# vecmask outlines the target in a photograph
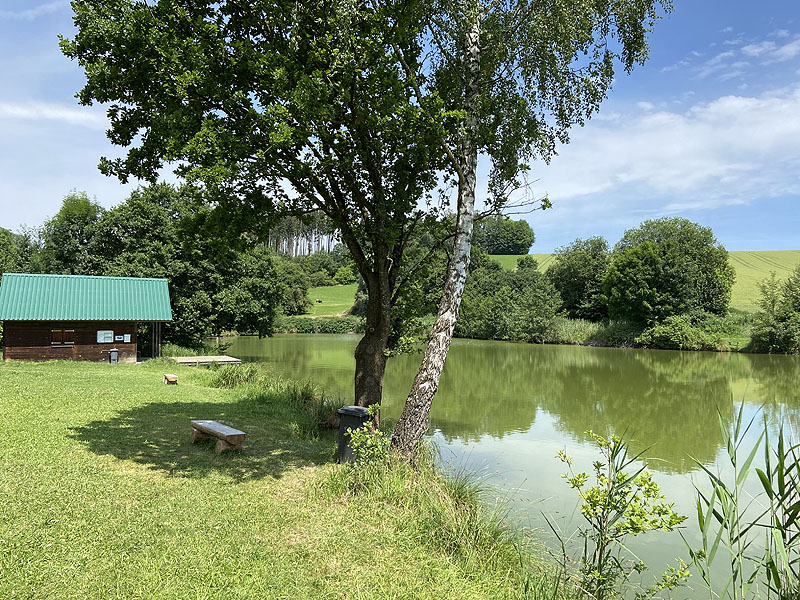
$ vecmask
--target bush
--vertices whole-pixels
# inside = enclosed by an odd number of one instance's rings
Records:
[[[642,328],[640,324],[625,320],[612,320],[607,322],[600,324],[597,330],[586,342],[590,345],[617,347],[633,347],[637,345],[636,340],[642,332]]]
[[[505,271],[493,260],[478,268],[471,274],[466,287],[455,332],[458,337],[482,339],[513,340],[542,342],[546,341],[547,333],[561,303],[561,299],[552,284],[539,272],[536,261],[529,257],[521,257],[516,271]]]
[[[338,285],[346,285],[358,282],[358,274],[354,264],[349,264],[339,268],[333,278],[333,282]]]
[[[760,284],[761,290],[761,298],[759,302],[761,310],[754,318],[750,350],[761,352],[800,353],[800,266],[797,266],[785,282],[779,282],[773,272],[769,278]]]
[[[316,271],[318,272],[311,273],[309,277],[309,281],[310,287],[320,287],[336,285],[333,280],[326,271]]]
[[[663,323],[658,324],[647,329],[634,341],[647,347],[655,348],[685,350],[713,350],[717,348],[717,340],[701,328],[694,325],[691,318],[687,315],[674,315],[666,318]]]
[[[356,316],[332,317],[321,317],[317,318],[298,316],[286,316],[279,319],[277,325],[277,331],[284,333],[330,334],[364,333],[364,319]]]

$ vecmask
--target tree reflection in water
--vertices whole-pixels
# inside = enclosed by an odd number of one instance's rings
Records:
[[[540,412],[550,414],[556,435],[583,443],[586,429],[605,435],[616,433],[630,439],[632,451],[645,450],[649,467],[664,473],[684,473],[696,468],[693,458],[708,464],[714,461],[722,443],[716,410],[730,423],[739,400],[755,406],[764,404],[767,418],[798,417],[800,410],[796,379],[800,362],[797,357],[573,347],[462,340],[454,341],[431,415],[431,426],[449,442],[479,443],[486,436],[499,440],[510,434],[530,431]],[[238,338],[228,352],[247,360],[265,361],[285,377],[309,379],[321,388],[341,397],[343,404],[351,403],[356,336],[288,335],[263,340],[247,337]],[[384,418],[397,418],[420,360],[420,355],[406,355],[390,359],[386,377]]]

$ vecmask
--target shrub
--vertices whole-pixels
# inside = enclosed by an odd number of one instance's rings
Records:
[[[769,278],[761,283],[761,297],[759,301],[760,311],[754,318],[752,337],[750,349],[761,352],[769,352],[800,353],[800,266],[797,266],[785,282],[779,282],[773,272]]]
[[[613,434],[609,439],[587,430],[588,435],[599,449],[602,460],[594,461],[592,476],[584,472],[574,473],[571,457],[562,449],[556,455],[567,466],[567,472],[563,476],[572,489],[576,490],[582,502],[581,509],[586,525],[578,530],[578,537],[583,540],[583,550],[578,559],[580,581],[579,587],[588,599],[601,600],[623,597],[627,591],[637,587],[634,578],[648,568],[627,549],[627,539],[652,531],[671,532],[687,518],[674,512],[672,503],[668,503],[648,470],[636,465],[642,455],[629,456],[627,443]],[[669,590],[679,586],[690,574],[682,560],[677,568],[671,568],[651,587],[638,592],[635,598],[653,597],[662,590]],[[566,540],[562,540],[565,565],[569,560]],[[595,486],[588,485],[592,478],[597,482]]]
[[[311,273],[309,277],[309,283],[311,287],[317,287],[330,286],[334,285],[334,280],[330,277],[326,271],[316,271],[318,272]]]
[[[349,264],[339,268],[333,278],[333,283],[340,285],[346,285],[358,282],[358,274],[354,264]]]
[[[694,325],[689,315],[674,315],[666,318],[663,322],[646,329],[635,341],[640,344],[649,347],[666,349],[689,350],[712,350],[717,348],[717,340],[701,328]]]
[[[332,317],[323,317],[317,318],[297,316],[279,318],[277,326],[277,330],[284,333],[327,334],[363,333],[364,329],[364,319],[356,316]]]

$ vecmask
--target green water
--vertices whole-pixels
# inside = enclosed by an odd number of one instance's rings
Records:
[[[552,346],[454,339],[430,417],[430,436],[437,444],[446,463],[454,468],[465,468],[480,475],[510,502],[517,520],[545,536],[542,513],[547,513],[568,531],[581,522],[574,496],[560,476],[564,466],[553,457],[562,448],[575,457],[576,468],[588,470],[597,453],[586,441],[585,431],[616,433],[630,440],[633,452],[641,451],[665,494],[688,519],[685,534],[692,544],[696,543],[693,482],[704,483],[697,462],[726,472],[717,410],[729,424],[743,400],[748,418],[760,410],[774,423],[787,418],[796,422],[800,412],[800,361],[798,357]],[[340,396],[343,404],[352,404],[355,336],[313,335],[282,335],[267,339],[238,337],[227,352],[244,360],[265,362],[287,377],[310,380],[329,393]],[[390,359],[387,369],[383,413],[384,419],[397,419],[422,355],[408,355]],[[633,547],[659,573],[664,564],[687,554],[679,535],[649,534]]]

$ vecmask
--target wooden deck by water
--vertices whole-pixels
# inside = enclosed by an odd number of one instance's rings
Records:
[[[221,365],[242,364],[240,359],[224,355],[219,355],[215,356],[198,356],[176,357],[170,357],[181,365],[196,366],[208,365],[215,362]]]

